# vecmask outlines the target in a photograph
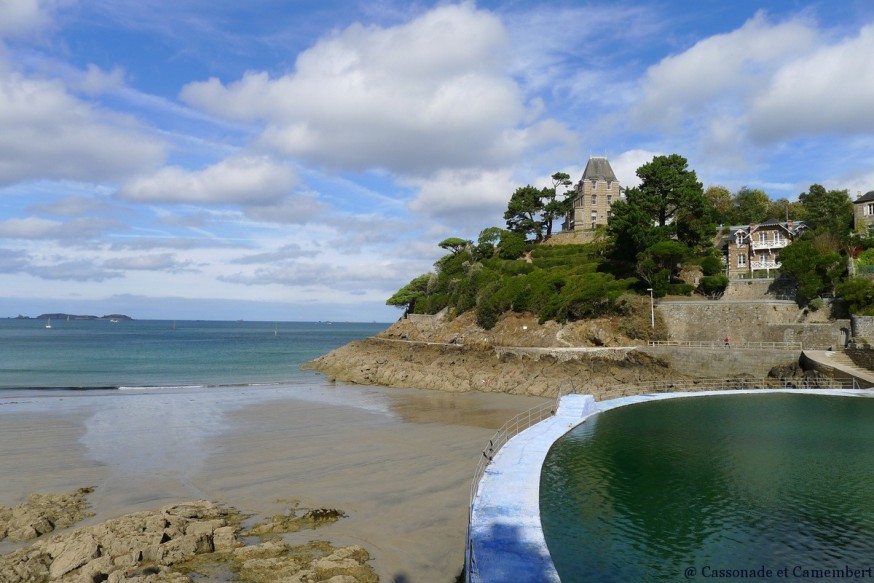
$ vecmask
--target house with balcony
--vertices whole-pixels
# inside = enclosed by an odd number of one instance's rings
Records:
[[[779,251],[792,243],[807,228],[803,222],[782,221],[771,219],[759,224],[731,227],[726,245],[727,272],[729,277],[750,277],[754,275],[760,275],[771,278],[781,266],[778,257]]]

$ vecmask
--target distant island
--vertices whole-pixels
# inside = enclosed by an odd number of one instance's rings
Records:
[[[111,314],[102,316],[69,314],[65,313],[45,313],[36,317],[36,319],[73,320],[134,320],[130,316],[119,314]],[[30,319],[30,317],[20,315],[15,318],[18,319]]]

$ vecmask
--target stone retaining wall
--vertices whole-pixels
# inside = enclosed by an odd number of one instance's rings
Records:
[[[859,316],[853,315],[851,318],[851,325],[852,337],[855,339],[864,339],[870,343],[874,343],[874,317],[870,316]]]
[[[849,334],[850,320],[841,320],[818,322],[797,322],[803,316],[793,301],[761,301],[684,301],[672,302],[664,301],[657,304],[656,309],[666,324],[669,340],[700,341],[720,341],[727,336],[733,342],[802,342],[805,348],[815,349],[842,348]]]
[[[788,350],[765,350],[761,349],[717,348],[711,349],[656,346],[658,347],[642,347],[638,349],[652,356],[666,361],[679,373],[700,378],[723,378],[738,375],[749,375],[756,378],[764,378],[775,366],[791,366],[799,363],[800,352]]]

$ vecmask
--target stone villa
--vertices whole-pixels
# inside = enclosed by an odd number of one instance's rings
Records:
[[[624,196],[619,182],[606,157],[590,157],[588,161],[582,177],[576,186],[572,212],[568,214],[561,228],[566,231],[578,231],[593,230],[599,226],[606,226],[611,214],[610,208],[613,203]]]
[[[730,227],[729,235],[726,244],[727,273],[729,277],[736,277],[744,275],[751,275],[755,272],[764,270],[766,278],[771,276],[771,270],[778,270],[781,266],[778,257],[779,251],[790,244],[807,228],[803,222],[789,220],[784,222],[774,219],[770,219],[762,223],[750,225]]]

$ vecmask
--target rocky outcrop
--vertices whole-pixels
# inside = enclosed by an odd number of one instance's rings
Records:
[[[91,526],[41,539],[30,546],[0,557],[0,583],[100,583],[192,583],[187,573],[227,571],[228,566],[239,574],[239,580],[252,583],[320,581],[349,582],[375,582],[377,578],[367,562],[370,558],[365,550],[357,546],[337,548],[322,542],[292,546],[280,541],[269,541],[247,546],[240,543],[239,536],[244,515],[232,508],[226,508],[207,501],[196,501],[167,506],[156,512],[137,512]],[[306,527],[329,517],[336,519],[343,515],[340,511],[317,511],[299,518]],[[284,517],[288,531],[292,530],[295,516],[294,512]]]
[[[14,507],[0,507],[0,540],[7,538],[13,541],[21,541],[33,539],[61,528],[69,527],[90,515],[86,510],[87,506],[86,496],[93,491],[93,488],[82,488],[73,492],[60,494],[34,494],[29,497],[28,501]]]
[[[554,397],[559,390],[583,387],[598,398],[617,385],[674,379],[680,380],[688,377],[676,373],[663,361],[636,350],[629,350],[622,357],[580,354],[573,358],[505,353],[499,356],[493,348],[463,345],[428,344],[420,342],[368,339],[350,343],[310,362],[305,366],[325,373],[330,379],[365,384],[375,384],[393,387],[412,387],[457,392],[474,390],[525,395]]]

